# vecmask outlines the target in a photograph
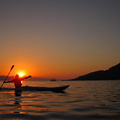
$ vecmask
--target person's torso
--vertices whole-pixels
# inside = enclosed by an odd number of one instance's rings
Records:
[[[14,79],[14,81],[13,81],[16,87],[17,86],[21,86],[22,84],[20,79]]]

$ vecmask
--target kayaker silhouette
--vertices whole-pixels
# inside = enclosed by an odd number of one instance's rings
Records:
[[[13,82],[15,87],[15,95],[17,95],[17,93],[21,92],[22,88],[22,81],[26,79],[32,77],[30,75],[26,77],[20,78],[18,74],[16,74],[15,79],[7,81],[5,81],[5,83],[9,83]]]

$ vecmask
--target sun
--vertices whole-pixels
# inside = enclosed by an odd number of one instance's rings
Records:
[[[18,73],[20,77],[23,77],[24,75],[25,74],[21,72],[19,73]]]

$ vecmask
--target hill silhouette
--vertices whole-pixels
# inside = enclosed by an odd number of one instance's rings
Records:
[[[101,70],[93,72],[90,73],[82,76],[77,77],[77,78],[71,80],[120,80],[120,63],[118,64],[114,66],[113,66],[107,70],[103,71],[105,70]]]

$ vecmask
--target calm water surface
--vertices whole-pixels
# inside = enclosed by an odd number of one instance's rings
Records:
[[[54,82],[48,81],[30,81],[28,80],[23,82],[23,85],[40,86],[53,86],[68,85],[69,83],[70,87],[64,91],[66,92],[64,93],[58,93],[47,91],[43,91],[29,92],[31,91],[22,92],[22,96],[16,96],[14,95],[14,91],[0,91],[0,120],[53,120],[104,120],[120,120],[120,81],[58,81]],[[5,84],[4,87],[13,87],[13,86],[10,82],[9,84]],[[3,83],[1,82],[0,82],[1,85]]]

